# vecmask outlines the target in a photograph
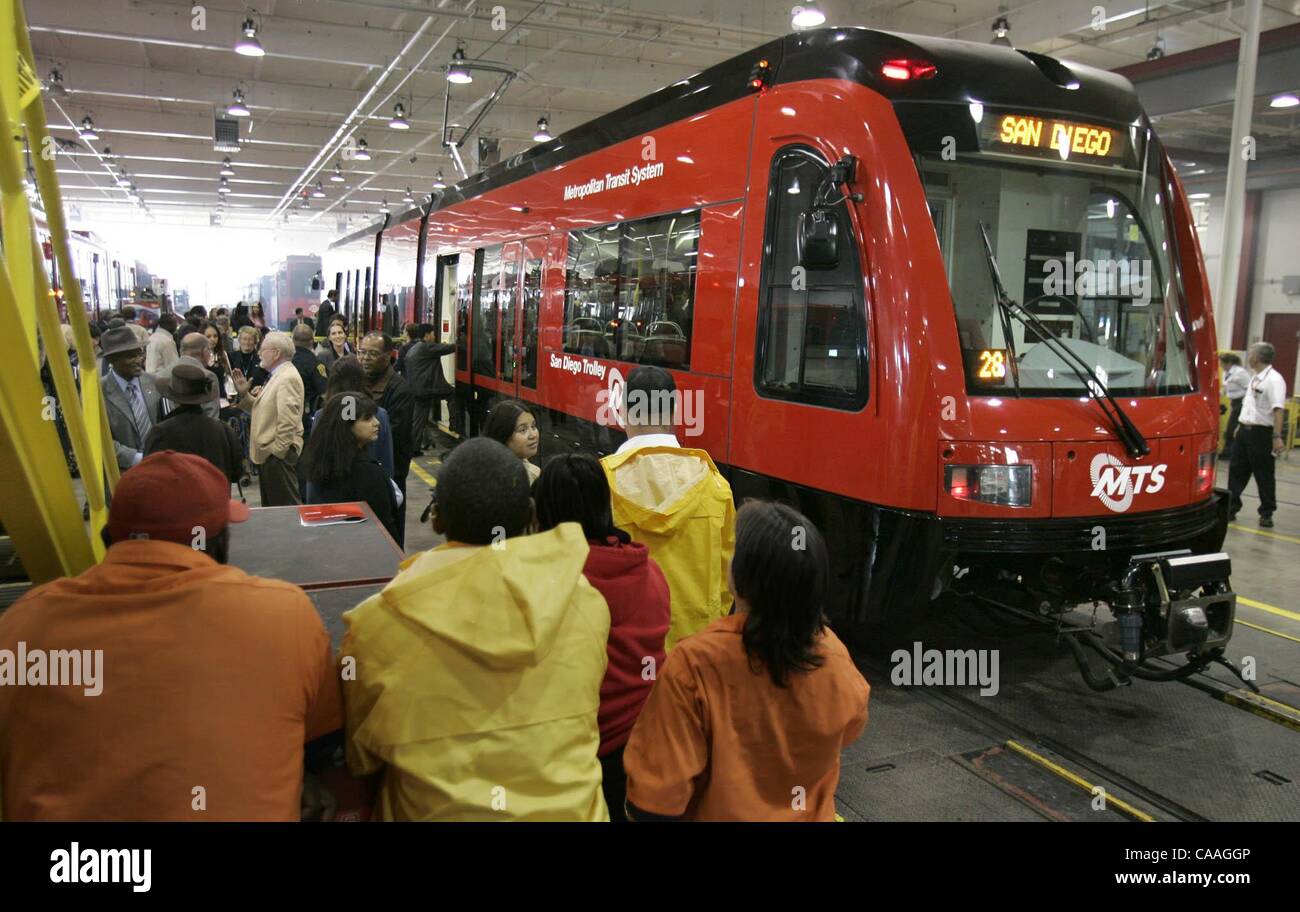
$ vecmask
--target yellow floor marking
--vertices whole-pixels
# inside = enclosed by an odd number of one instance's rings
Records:
[[[1257,529],[1235,523],[1230,523],[1229,528],[1248,533],[1278,539],[1291,543],[1300,544],[1300,537],[1296,537],[1261,529]]]
[[[1228,704],[1236,706],[1262,718],[1296,731],[1300,731],[1300,710],[1295,707],[1243,689],[1226,692],[1221,699]]]
[[[1076,774],[1043,756],[1027,748],[1015,741],[1010,740],[1005,743],[1009,748],[1093,795],[1095,786]],[[1111,804],[1138,820],[1144,822],[1154,822],[1154,817],[1107,793],[1104,793],[1107,804]]]
[[[422,468],[412,459],[410,466],[411,471],[415,473],[419,478],[431,487],[436,487],[436,479]]]
[[[1300,638],[1277,630],[1248,622],[1237,617],[1235,623],[1263,632],[1298,643],[1300,643]]]
[[[1298,621],[1300,621],[1300,613],[1295,612],[1284,609],[1238,595],[1237,599],[1238,603],[1259,610]]]

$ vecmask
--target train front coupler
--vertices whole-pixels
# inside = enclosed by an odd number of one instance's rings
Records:
[[[1231,560],[1225,553],[1197,554],[1186,549],[1133,556],[1105,596],[1115,620],[1095,631],[1085,631],[1068,641],[1087,683],[1095,690],[1107,690],[1136,678],[1153,681],[1182,679],[1200,671],[1212,663],[1222,664],[1241,677],[1237,667],[1222,655],[1231,636],[1235,618],[1236,596],[1230,587]],[[1105,677],[1098,677],[1087,662],[1082,646],[1088,646],[1111,666]],[[1150,660],[1180,653],[1186,655],[1186,663],[1172,668],[1149,665]]]

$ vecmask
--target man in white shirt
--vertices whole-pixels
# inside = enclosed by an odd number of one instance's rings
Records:
[[[146,350],[145,371],[156,376],[159,372],[175,363],[179,357],[174,334],[180,323],[179,318],[170,313],[161,315],[157,327],[150,336]]]
[[[1273,527],[1272,514],[1276,510],[1274,457],[1281,454],[1284,448],[1282,432],[1286,395],[1286,383],[1273,366],[1276,351],[1270,343],[1260,342],[1251,346],[1246,361],[1253,373],[1243,400],[1238,429],[1235,436],[1229,476],[1230,504],[1230,519],[1234,519],[1242,507],[1241,495],[1252,475],[1255,477],[1260,500],[1259,513],[1261,527]]]
[[[1220,354],[1219,359],[1224,375],[1223,390],[1229,400],[1230,410],[1228,423],[1225,429],[1223,451],[1219,454],[1222,459],[1230,458],[1234,436],[1238,426],[1243,402],[1250,380],[1250,374],[1242,365],[1240,357],[1235,352],[1225,352]]]

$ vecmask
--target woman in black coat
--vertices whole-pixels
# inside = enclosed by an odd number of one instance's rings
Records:
[[[365,501],[395,541],[400,541],[396,524],[398,512],[397,489],[384,468],[370,456],[368,450],[379,434],[378,407],[374,401],[358,393],[341,393],[330,398],[325,404],[306,444],[302,456],[306,482],[307,502],[311,504]]]

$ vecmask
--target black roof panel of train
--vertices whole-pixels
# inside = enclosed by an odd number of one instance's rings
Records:
[[[755,93],[747,82],[757,61],[770,61],[772,86],[816,79],[842,79],[863,84],[898,102],[980,102],[988,106],[1012,105],[1030,110],[1131,122],[1144,118],[1131,82],[1115,73],[1002,46],[853,27],[817,29],[787,35],[686,78],[502,161],[434,195],[432,212],[442,210],[615,144]],[[902,81],[883,78],[879,65],[891,59],[921,59],[937,66],[935,77]],[[424,210],[418,205],[332,242],[331,249],[369,237],[382,228],[420,218]],[[1072,88],[1065,85],[1061,73],[1067,74]]]

